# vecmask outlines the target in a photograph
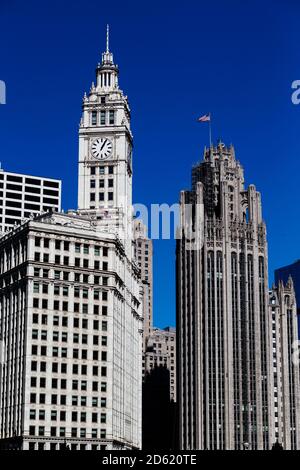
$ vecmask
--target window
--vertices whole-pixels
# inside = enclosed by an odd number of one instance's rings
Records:
[[[115,123],[115,115],[114,110],[110,110],[109,113],[109,123],[110,125],[114,125]]]
[[[92,111],[91,116],[91,124],[93,125],[97,125],[97,113],[96,111]]]
[[[105,183],[104,179],[100,179],[99,182],[99,188],[104,188],[105,187]]]
[[[78,380],[72,380],[72,389],[74,390],[78,390]]]
[[[108,256],[108,248],[107,247],[103,247],[103,256],[106,257]]]
[[[96,185],[96,181],[95,180],[91,180],[90,183],[90,188],[93,189],[94,189]]]
[[[114,172],[114,167],[113,166],[109,166],[108,168],[108,172],[109,174],[113,174]]]
[[[57,395],[51,395],[51,404],[56,405],[57,403]]]
[[[94,407],[98,407],[98,398],[96,397],[92,397],[92,406]]]
[[[100,123],[101,125],[105,125],[106,123],[106,114],[105,110],[102,110],[100,114]]]
[[[55,342],[59,341],[59,332],[58,331],[54,331],[53,334],[53,341],[57,341]]]
[[[102,314],[103,316],[107,316],[107,306],[102,306]]]
[[[47,331],[46,330],[42,330],[41,333],[41,339],[43,340],[47,340]]]
[[[82,292],[82,297],[86,299],[88,298],[88,289],[83,289]]]
[[[88,342],[88,337],[85,333],[83,336],[82,334],[82,344],[87,344]]]
[[[92,382],[92,391],[98,391],[98,382]]]
[[[39,284],[38,282],[34,282],[33,287],[33,292],[35,293],[39,293]]]
[[[81,247],[80,243],[75,243],[75,253],[80,253],[80,247]]]
[[[108,182],[108,186],[109,188],[113,188],[114,182],[114,180],[113,179],[109,179]]]
[[[30,380],[31,387],[36,387],[37,385],[37,378],[35,377],[31,377],[31,382]]]
[[[34,329],[33,331],[32,329],[32,339],[38,339],[38,330]]]
[[[80,297],[80,288],[76,286],[74,289],[74,297]]]
[[[99,306],[98,305],[94,305],[94,314],[97,315],[99,314]]]
[[[104,201],[104,194],[105,193],[101,192],[99,194],[99,201]]]

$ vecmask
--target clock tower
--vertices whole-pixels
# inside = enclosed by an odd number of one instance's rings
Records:
[[[99,225],[109,231],[118,229],[122,234],[122,230],[130,231],[132,215],[132,169],[131,165],[132,151],[132,134],[130,128],[130,110],[127,98],[119,88],[118,79],[118,67],[114,62],[112,53],[109,49],[109,28],[107,27],[106,51],[102,55],[102,60],[96,68],[96,83],[92,83],[89,93],[84,95],[83,102],[83,109],[79,132],[79,171],[78,194],[78,209],[80,213],[94,218],[99,221]]]

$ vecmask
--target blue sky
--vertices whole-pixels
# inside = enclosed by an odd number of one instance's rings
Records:
[[[291,82],[300,78],[300,37],[299,28],[300,6],[298,0],[242,1],[238,0],[134,1],[40,1],[0,0],[0,80],[5,80],[7,87],[7,104],[0,107],[0,161],[6,170],[63,178],[63,205],[64,209],[77,207],[77,187],[78,125],[81,113],[81,98],[94,79],[94,69],[105,46],[105,24],[111,24],[111,49],[120,68],[120,86],[129,97],[132,111],[132,126],[135,140],[134,157],[134,201],[145,204],[178,202],[179,190],[189,188],[191,166],[202,158],[203,148],[208,142],[207,125],[196,123],[196,117],[211,110],[213,121],[213,137],[235,145],[237,157],[245,168],[246,184],[253,183],[262,193],[264,215],[268,227],[270,279],[275,268],[300,258],[299,232],[300,228],[299,181],[300,141],[299,137],[300,107],[291,103]],[[154,321],[159,327],[175,323],[175,246],[173,241],[155,241],[154,246]]]

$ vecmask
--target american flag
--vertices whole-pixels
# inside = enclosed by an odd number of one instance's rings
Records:
[[[211,114],[208,114],[204,115],[197,119],[199,120],[196,121],[201,122],[209,122],[211,120],[210,115]]]

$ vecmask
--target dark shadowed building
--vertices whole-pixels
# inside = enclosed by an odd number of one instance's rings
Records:
[[[176,402],[170,401],[170,371],[164,366],[153,367],[151,371],[146,373],[143,385],[143,390],[142,443],[142,449],[148,451],[177,450]]]

